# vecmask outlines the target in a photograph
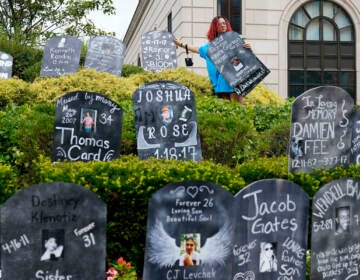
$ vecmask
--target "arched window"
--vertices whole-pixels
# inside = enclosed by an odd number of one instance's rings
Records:
[[[355,98],[356,94],[355,72],[355,49],[354,26],[351,19],[344,9],[336,4],[329,1],[319,0],[309,2],[304,4],[295,12],[290,21],[288,36],[288,97],[295,97],[307,90],[311,88],[323,85],[335,85],[343,88]]]
[[[242,30],[241,29],[241,16],[242,0],[218,0],[217,2],[218,8],[217,6],[218,14],[225,17],[229,20],[234,31],[235,31],[241,34]]]

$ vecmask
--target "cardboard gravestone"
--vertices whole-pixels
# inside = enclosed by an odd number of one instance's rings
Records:
[[[59,98],[56,103],[56,109],[53,146],[52,161],[66,160],[75,161],[107,161],[120,157],[120,151],[122,124],[122,108],[117,104],[103,95],[91,92],[77,91],[65,95]]]
[[[229,192],[212,183],[196,181],[188,181],[184,182],[168,184],[153,195],[149,203],[144,271],[143,280],[170,279],[200,279],[223,280],[227,279],[231,272],[231,265],[228,260],[231,256],[232,222],[231,214],[233,197]]]
[[[58,36],[48,40],[44,50],[42,65],[40,75],[42,77],[55,77],[60,76],[66,74],[71,74],[77,72],[79,67],[80,58],[82,43],[79,39],[71,36]]]
[[[137,140],[137,146],[138,154],[141,159],[146,159],[150,157],[172,159],[201,161],[202,158],[197,118],[194,95],[188,88],[177,83],[169,81],[156,81],[158,82],[148,83],[136,90],[133,95],[133,101]]]
[[[278,179],[268,179],[255,182],[240,191],[235,197],[233,218],[235,225],[235,230],[232,254],[233,258],[232,264],[233,270],[231,280],[249,280],[290,279],[294,280],[299,279],[305,279],[308,223],[308,216],[309,200],[307,195],[299,186],[286,180]]]
[[[2,205],[1,212],[1,253],[2,275],[3,279],[16,279],[20,280],[37,279],[92,279],[100,280],[104,279],[105,269],[106,229],[106,205],[95,194],[84,188],[74,184],[57,182],[34,185],[15,194]]]
[[[250,49],[243,47],[244,41],[237,32],[227,32],[222,34],[210,42],[206,54],[212,61],[218,70],[224,77],[229,84],[232,86],[238,95],[245,96],[270,73],[269,69],[258,59]]]
[[[172,34],[166,31],[160,31],[151,31],[143,34],[141,38],[142,54],[142,67],[146,70],[155,72],[159,72],[165,69],[172,68],[176,68],[177,66],[176,47],[174,41],[173,43],[174,38]]]
[[[5,79],[11,78],[12,76],[13,58],[12,56],[6,53],[0,51],[0,78]]]
[[[360,275],[359,271],[360,263],[360,248],[359,244],[360,236],[360,207],[359,200],[360,196],[359,187],[360,181],[352,179],[340,179],[331,182],[322,187],[313,197],[312,212],[312,227],[311,244],[312,248],[311,267],[311,279],[317,280],[328,279],[336,280],[353,279],[359,279]]]
[[[121,76],[122,67],[125,54],[125,45],[119,40],[113,37],[107,36],[96,36],[91,39],[89,43],[84,67],[94,69],[100,72],[107,72],[113,74],[117,76]]]
[[[297,97],[292,106],[290,142],[289,145],[289,172],[297,171],[302,172],[310,172],[314,168],[323,168],[328,169],[340,165],[345,165],[349,164],[349,157],[351,145],[351,114],[354,104],[353,98],[345,91],[339,87],[329,86],[321,86],[307,91]]]
[[[360,164],[360,109],[357,109],[354,113],[352,119],[352,138],[351,143],[350,158],[350,162],[354,164]]]

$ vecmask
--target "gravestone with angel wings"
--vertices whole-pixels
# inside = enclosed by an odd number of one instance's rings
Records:
[[[243,279],[252,280],[274,280],[283,279],[301,280],[305,279],[306,258],[309,199],[304,191],[298,186],[290,181],[279,179],[268,179],[255,182],[240,191],[235,197],[233,218],[235,222],[235,230],[232,254],[233,258],[232,264],[233,270],[231,280],[237,280]]]
[[[231,214],[233,198],[232,194],[213,183],[197,181],[188,181],[168,184],[153,195],[149,204],[144,271],[143,280],[171,279],[202,279],[223,280],[228,279],[231,272],[231,265],[229,261],[231,256],[232,224],[232,218]]]

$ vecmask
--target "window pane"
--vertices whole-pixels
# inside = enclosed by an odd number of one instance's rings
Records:
[[[302,86],[289,86],[289,94],[288,92],[289,97],[296,97],[300,95],[304,92],[304,87]]]
[[[355,59],[353,58],[341,58],[341,69],[347,69],[347,70],[351,69],[355,69]]]
[[[323,83],[321,81],[321,72],[319,71],[308,71],[306,76],[306,80],[307,84],[310,84],[315,85]]]
[[[290,71],[289,76],[289,84],[295,85],[293,84],[303,84],[304,82],[304,71]]]
[[[347,27],[345,28],[340,30],[340,41],[353,41],[353,32],[352,27]]]
[[[232,0],[232,7],[235,8],[240,8],[241,6],[241,0]]]
[[[291,23],[292,23],[299,26],[304,27],[309,22],[309,18],[308,17],[302,9],[299,9],[293,17],[292,16]]]
[[[355,83],[355,76],[354,72],[346,72],[342,71],[341,73],[340,71],[340,85],[343,86],[347,86],[354,85]]]
[[[348,18],[344,13],[343,11],[339,11],[339,12],[335,17],[335,21],[338,26],[339,30],[340,29],[344,27],[350,26],[351,24],[350,20]]]
[[[237,33],[242,33],[240,32],[241,20],[241,16],[239,15],[232,15],[231,21],[231,25],[234,31],[239,32]]]
[[[324,83],[330,85],[337,85],[338,81],[338,72],[331,72],[325,71],[324,74]]]
[[[319,1],[315,1],[310,3],[309,3],[305,5],[305,8],[307,12],[311,17],[311,18],[315,18],[315,17],[319,16],[320,8],[320,3]]]
[[[323,22],[323,36],[324,36],[323,40],[328,41],[333,41],[337,40],[336,35],[336,31],[333,25],[329,22],[325,20]]]
[[[309,25],[306,31],[306,39],[309,40],[318,40],[320,39],[319,24],[319,20],[313,20]]]
[[[335,5],[333,3],[329,2],[326,2],[326,0],[323,4],[323,15],[326,17],[330,17],[328,18],[333,19],[334,15],[335,15],[336,11],[337,10]]]
[[[289,40],[303,40],[303,30],[302,28],[294,27],[296,26],[291,26],[289,32]]]

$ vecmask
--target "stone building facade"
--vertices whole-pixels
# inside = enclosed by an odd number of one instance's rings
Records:
[[[168,30],[183,42],[199,46],[207,42],[206,35],[211,19],[218,14],[229,18],[235,31],[241,34],[244,39],[251,44],[253,51],[272,72],[263,80],[264,84],[283,98],[297,96],[307,89],[322,85],[334,85],[342,87],[350,93],[359,104],[359,68],[360,26],[360,0],[279,0],[275,1],[271,0],[140,0],[123,41],[127,48],[124,64],[141,65],[141,34],[153,30]],[[191,54],[195,63],[190,69],[196,73],[206,75],[205,61],[195,54]],[[185,66],[185,53],[183,49],[178,49],[178,66]]]

